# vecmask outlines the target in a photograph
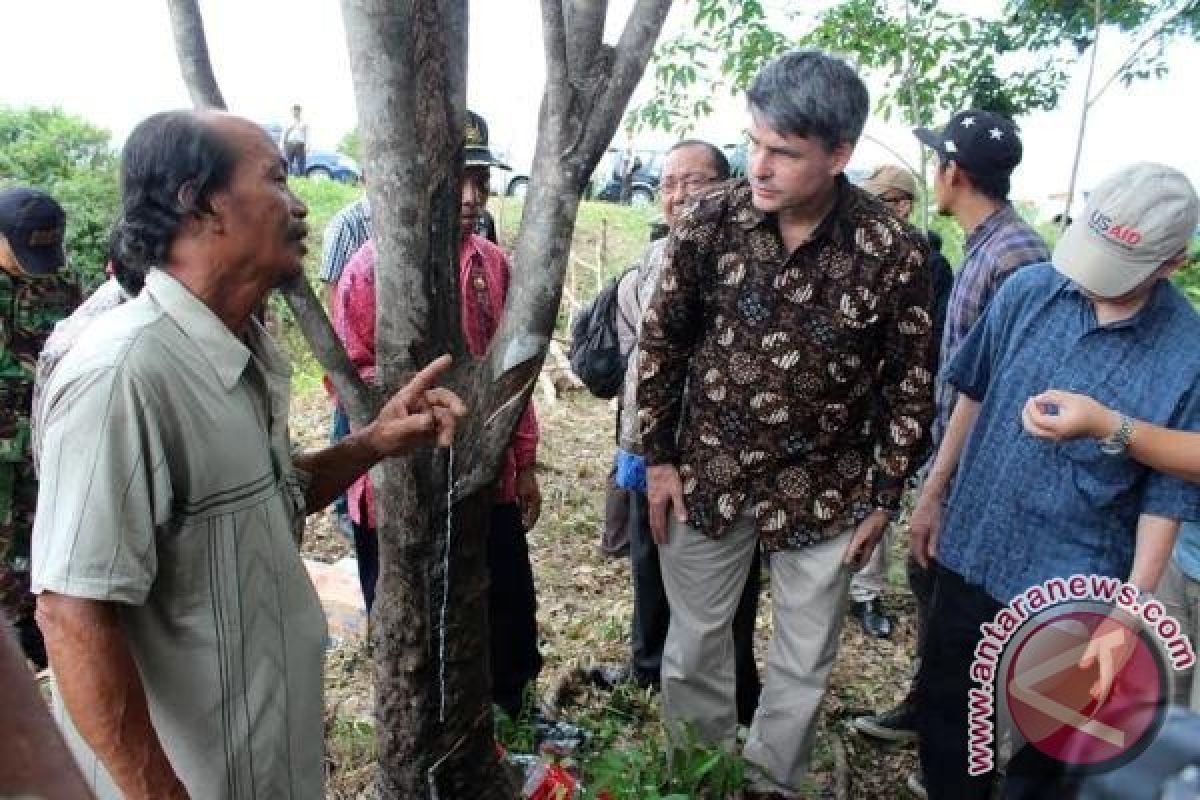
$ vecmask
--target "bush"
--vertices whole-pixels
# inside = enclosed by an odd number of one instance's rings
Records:
[[[0,186],[25,185],[46,191],[57,199],[67,213],[66,249],[73,268],[88,288],[103,281],[103,269],[107,259],[108,236],[119,207],[117,157],[111,148],[109,132],[56,108],[49,109],[0,107]]]

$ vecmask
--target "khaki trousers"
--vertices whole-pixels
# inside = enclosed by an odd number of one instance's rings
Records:
[[[836,654],[846,609],[850,571],[841,563],[851,532],[847,531],[826,542],[800,550],[771,554],[770,569],[773,627],[762,694],[743,752],[751,767],[755,787],[794,794],[807,768],[816,732],[816,719]],[[671,521],[668,543],[660,546],[660,561],[672,616],[661,661],[663,716],[673,741],[686,741],[687,735],[732,751],[737,741],[732,620],[758,539],[753,518],[744,514],[721,540],[713,540],[682,523]]]

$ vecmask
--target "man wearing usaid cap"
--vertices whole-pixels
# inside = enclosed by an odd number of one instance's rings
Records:
[[[1113,576],[1149,593],[1159,584],[1181,520],[1200,515],[1200,489],[1142,466],[1126,456],[1134,418],[1156,425],[1193,430],[1200,424],[1200,351],[1200,316],[1166,278],[1184,262],[1185,249],[1197,223],[1197,196],[1185,177],[1173,168],[1140,163],[1120,171],[1093,191],[1085,214],[1066,233],[1051,263],[1026,267],[1007,281],[944,371],[944,379],[960,393],[932,472],[957,475],[940,520],[935,520],[924,553],[936,581],[918,680],[918,720],[921,762],[930,798],[986,797],[993,776],[968,777],[968,694],[980,625],[1029,587],[1076,574]],[[1025,400],[1051,387],[1092,393],[1099,402],[1128,416],[1109,437],[1060,443],[1030,436],[1021,429]],[[1037,786],[1038,754],[1027,746],[1009,764],[1007,782]],[[1124,663],[1111,663],[1114,651],[1093,639],[1084,660],[1101,661],[1100,675],[1116,674]],[[1089,687],[1098,714],[1109,703],[1110,677]]]
[[[49,194],[30,188],[16,187],[0,192],[0,612],[14,625],[26,656],[43,669],[47,662],[42,637],[34,621],[34,603],[29,580],[31,534],[38,490],[30,447],[31,396],[37,359],[44,343],[57,322],[70,314],[80,300],[79,288],[69,276],[60,273],[66,262],[63,241],[66,213]]]

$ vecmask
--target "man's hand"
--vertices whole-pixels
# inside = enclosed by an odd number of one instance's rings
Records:
[[[516,477],[516,499],[521,512],[522,525],[527,531],[533,528],[540,516],[542,499],[535,469],[532,465],[519,471]]]
[[[669,464],[647,466],[647,496],[650,528],[655,542],[661,546],[668,542],[668,528],[667,517],[668,511],[673,509],[675,519],[682,524],[687,522],[687,512],[684,504],[682,484],[677,467]]]
[[[1080,669],[1089,670],[1095,663],[1099,673],[1090,690],[1090,694],[1096,701],[1094,716],[1104,705],[1121,670],[1132,655],[1136,646],[1137,636],[1128,626],[1111,617],[1106,617],[1095,629],[1084,653],[1079,662]]]
[[[1103,438],[1113,434],[1119,426],[1119,416],[1105,406],[1088,396],[1056,390],[1049,390],[1027,400],[1022,410],[1022,422],[1027,432],[1032,435],[1056,441],[1064,441],[1082,437]]]
[[[930,561],[935,555],[942,518],[942,492],[934,488],[927,482],[920,495],[910,519],[910,552],[915,561],[923,568],[928,569]]]
[[[866,565],[887,529],[890,522],[890,515],[884,509],[876,509],[859,524],[853,535],[844,555],[843,562],[853,570],[857,571]]]
[[[362,433],[378,459],[404,454],[422,446],[433,443],[440,447],[452,446],[458,420],[466,414],[466,407],[456,393],[435,385],[450,366],[452,358],[444,354],[420,371],[387,402],[376,418],[363,429]]]

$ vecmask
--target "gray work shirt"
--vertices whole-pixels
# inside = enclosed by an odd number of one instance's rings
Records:
[[[303,476],[292,464],[287,430],[289,367],[261,327],[252,320],[244,337],[235,336],[201,301],[167,273],[153,269],[140,296],[98,318],[58,366],[44,391],[40,494],[34,534],[33,589],[115,603],[145,688],[154,726],[176,772],[193,798],[319,798],[323,796],[321,676],[325,618],[296,548],[304,519]],[[70,743],[100,798],[120,796],[59,708]]]

